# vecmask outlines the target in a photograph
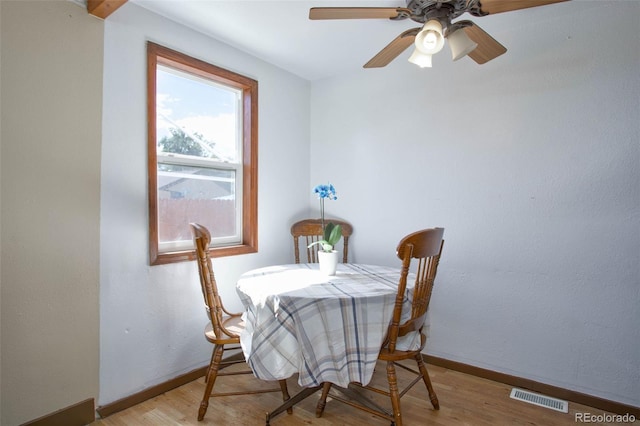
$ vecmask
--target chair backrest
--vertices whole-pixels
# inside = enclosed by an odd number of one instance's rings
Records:
[[[211,321],[215,335],[220,339],[228,337],[237,337],[232,333],[228,332],[223,325],[223,318],[224,314],[231,315],[224,307],[218,291],[217,285],[209,253],[209,246],[211,239],[210,233],[206,227],[196,223],[191,223],[190,226],[192,231],[194,242],[202,292],[208,317]]]
[[[300,263],[300,252],[299,241],[303,242],[307,257],[306,263],[318,263],[318,258],[317,253],[319,249],[319,245],[315,245],[308,249],[308,245],[323,239],[322,219],[306,219],[294,223],[291,228],[291,234],[293,238],[295,262],[296,264]],[[344,221],[332,219],[325,219],[325,224],[331,222],[337,225],[341,225],[342,235],[343,263],[348,263],[348,248],[349,238],[353,231],[352,225]]]
[[[395,350],[397,338],[404,336],[410,332],[417,331],[421,332],[424,325],[438,266],[444,243],[443,236],[444,228],[433,228],[415,232],[404,237],[400,242],[397,248],[397,255],[402,261],[401,274],[394,308],[393,317],[390,325],[386,344],[391,353]],[[416,277],[413,293],[410,318],[401,323],[403,306],[407,283],[407,279],[413,259],[417,261],[414,270]],[[425,336],[421,335],[421,351],[425,343]]]

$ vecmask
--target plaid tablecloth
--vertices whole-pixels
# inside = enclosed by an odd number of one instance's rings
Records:
[[[367,384],[371,379],[378,355],[390,323],[398,284],[400,268],[353,264],[339,264],[336,276],[326,276],[319,272],[317,264],[291,264],[258,269],[243,274],[237,284],[237,291],[246,309],[245,314],[246,328],[241,337],[243,352],[256,377],[265,380],[285,379],[299,372],[298,383],[304,387],[316,386],[324,382],[331,382],[345,388],[350,382]],[[403,346],[414,346],[420,338],[416,334],[405,340]],[[408,299],[405,295],[405,305],[409,306]],[[408,288],[414,283],[409,279]]]

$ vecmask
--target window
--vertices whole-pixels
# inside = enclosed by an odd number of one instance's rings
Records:
[[[215,257],[257,252],[257,81],[149,42],[147,46],[148,72],[148,140],[149,226],[150,264],[157,265],[194,259],[192,236],[188,223],[197,222],[207,227],[212,235],[211,252]]]

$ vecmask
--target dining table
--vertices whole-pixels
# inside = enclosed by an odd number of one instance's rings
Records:
[[[330,382],[342,388],[353,382],[365,385],[371,380],[380,350],[384,342],[392,316],[400,275],[400,267],[345,263],[338,264],[335,275],[326,275],[319,270],[318,263],[275,265],[252,270],[240,275],[235,288],[245,308],[243,316],[245,327],[240,337],[242,349],[248,364],[257,378],[269,381],[287,379],[297,374],[297,382],[304,390],[267,415],[267,421],[320,389],[323,383]],[[420,343],[419,333],[415,332],[398,341],[398,349],[418,348]],[[411,273],[403,299],[403,319],[410,315],[413,281]]]

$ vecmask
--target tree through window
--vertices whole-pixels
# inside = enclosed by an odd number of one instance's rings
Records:
[[[193,259],[193,246],[189,223],[197,222],[207,227],[212,235],[211,249],[216,257],[257,251],[257,81],[248,78],[149,42],[148,49],[148,112],[150,264],[160,264]]]

